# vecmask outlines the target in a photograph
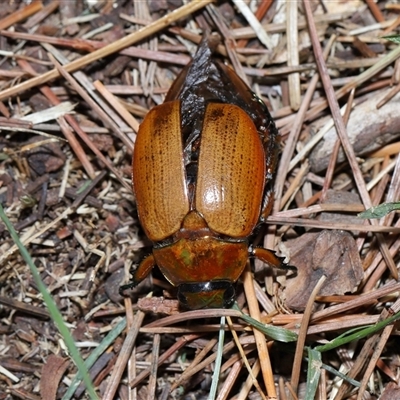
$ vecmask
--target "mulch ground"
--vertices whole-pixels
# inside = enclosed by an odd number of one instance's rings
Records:
[[[331,1],[327,2],[229,1],[134,0],[130,1],[51,0],[36,1],[2,0],[0,10],[0,204],[26,249],[84,359],[95,353],[95,361],[89,372],[100,399],[208,399],[213,378],[221,315],[227,318],[222,367],[218,382],[218,399],[304,398],[312,383],[306,371],[317,372],[316,399],[400,399],[399,375],[400,353],[396,321],[366,333],[359,327],[374,326],[399,312],[398,259],[400,223],[395,211],[369,220],[357,216],[361,211],[380,204],[400,201],[400,95],[399,44],[384,37],[397,34],[400,26],[400,5],[387,1]],[[195,52],[204,32],[218,33],[222,40],[215,56],[231,65],[268,107],[280,133],[280,153],[275,182],[275,201],[269,219],[252,236],[251,243],[271,249],[284,259],[283,269],[275,270],[257,260],[243,275],[237,287],[237,303],[242,311],[265,324],[287,329],[299,335],[295,343],[284,343],[259,333],[234,310],[187,311],[179,307],[175,290],[157,270],[124,298],[119,293],[120,285],[130,280],[129,270],[151,252],[151,244],[139,224],[131,182],[131,159],[138,127],[149,110],[162,102],[171,84]],[[5,224],[0,222],[0,399],[63,399],[77,371],[49,306],[45,304],[35,276],[15,244]],[[358,327],[361,334],[338,342],[338,336]],[[88,398],[88,391],[80,384],[74,394],[75,398]],[[329,350],[321,347],[332,340],[337,345]],[[106,339],[105,350],[94,353]],[[314,353],[321,357],[319,362],[311,362]]]

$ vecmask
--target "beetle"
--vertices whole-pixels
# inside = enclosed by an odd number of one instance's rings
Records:
[[[264,221],[270,212],[273,199],[272,183],[277,160],[278,132],[265,104],[248,87],[235,72],[213,56],[214,41],[205,38],[200,45],[192,60],[183,70],[173,83],[163,103],[149,111],[139,128],[133,154],[133,187],[136,198],[139,220],[147,236],[154,243],[152,254],[145,258],[133,273],[133,283],[122,287],[122,291],[135,285],[144,279],[156,264],[170,283],[178,289],[178,299],[183,307],[193,309],[229,307],[235,299],[235,284],[242,273],[249,257],[256,257],[273,266],[280,266],[280,260],[265,248],[253,248],[249,243],[249,238],[257,226]]]

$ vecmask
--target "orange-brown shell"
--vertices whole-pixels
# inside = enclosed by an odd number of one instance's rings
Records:
[[[192,206],[204,219],[211,230],[217,233],[234,238],[245,238],[250,235],[259,219],[264,190],[265,162],[264,150],[253,122],[245,112],[235,105],[212,103],[207,106],[202,127],[194,202]],[[190,209],[184,165],[182,143],[180,132],[180,114],[179,101],[165,103],[151,110],[140,127],[136,141],[133,162],[133,180],[140,220],[147,235],[152,241],[161,241],[171,236],[179,230],[184,219]]]
[[[133,182],[139,217],[147,236],[153,241],[157,241],[167,238],[180,229],[183,219],[189,211],[189,204],[187,194],[185,174],[182,158],[182,141],[180,125],[180,101],[175,101],[162,104],[152,109],[147,115],[140,127],[135,144],[133,159]]]
[[[246,113],[236,105],[213,103],[207,106],[202,129],[195,199],[195,208],[204,218],[208,225],[213,231],[235,238],[244,238],[250,235],[258,221],[263,197],[265,170],[265,159],[264,150],[254,124]]]
[[[152,109],[145,118],[138,132],[133,158],[133,181],[140,221],[149,239],[167,245],[177,240],[177,236],[182,235],[183,221],[190,212],[195,211],[201,216],[206,227],[199,230],[209,229],[209,235],[223,239],[228,237],[243,241],[251,234],[257,223],[266,218],[272,203],[272,183],[278,145],[276,128],[264,103],[254,95],[236,73],[212,56],[212,51],[205,39],[191,62],[173,84],[166,98],[166,102]],[[195,233],[185,232],[187,238],[194,237]]]

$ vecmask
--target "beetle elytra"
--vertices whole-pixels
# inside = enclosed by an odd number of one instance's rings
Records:
[[[231,306],[235,296],[234,284],[239,278],[249,257],[256,257],[272,265],[279,266],[280,262],[271,252],[262,248],[252,248],[249,244],[249,238],[256,226],[268,216],[272,203],[272,182],[277,157],[278,133],[273,121],[265,105],[231,69],[213,57],[208,40],[203,40],[194,58],[176,79],[167,95],[164,103],[155,107],[149,112],[140,126],[133,154],[133,183],[139,218],[145,233],[154,244],[152,254],[143,260],[133,274],[133,284],[141,282],[156,264],[170,283],[178,288],[178,298],[184,307],[192,309]]]

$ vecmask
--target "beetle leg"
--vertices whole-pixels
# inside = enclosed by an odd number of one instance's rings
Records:
[[[281,259],[276,256],[273,252],[264,248],[258,247],[260,248],[251,248],[250,250],[250,254],[255,257],[259,259],[270,266],[276,268],[280,268],[282,267],[282,263]]]
[[[250,245],[249,252],[249,256],[251,256],[259,259],[273,268],[283,269],[293,271],[296,273],[297,269],[296,267],[288,264],[284,263],[284,257],[280,257],[276,256],[274,252],[261,247],[254,248]]]
[[[136,285],[146,278],[152,269],[156,264],[155,260],[153,255],[149,255],[141,261],[139,265],[133,273],[133,281]]]
[[[119,291],[120,294],[123,295],[123,292],[128,289],[132,288],[138,285],[141,281],[145,279],[150,272],[152,268],[156,265],[155,260],[153,255],[148,256],[142,260],[138,267],[134,270],[132,282],[129,283],[125,285],[120,286]]]

